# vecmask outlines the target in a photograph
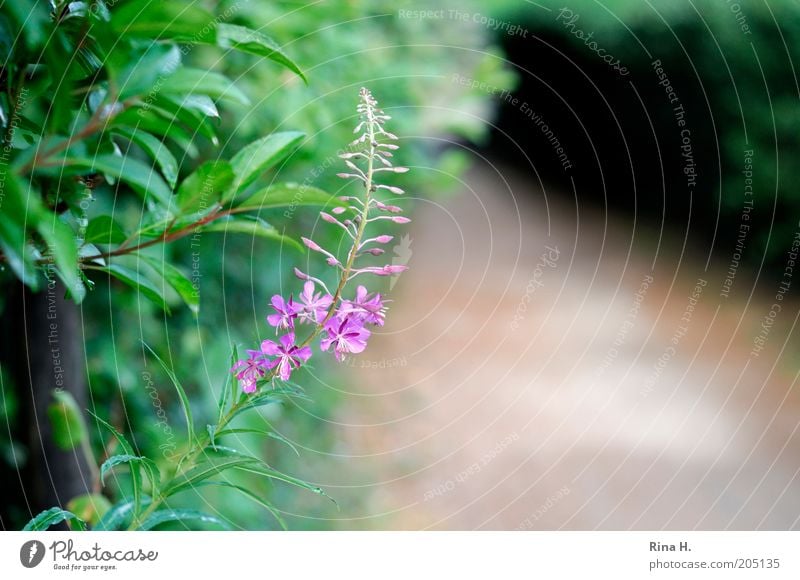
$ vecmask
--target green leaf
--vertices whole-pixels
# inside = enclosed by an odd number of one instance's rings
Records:
[[[270,37],[258,31],[242,26],[224,23],[220,23],[217,27],[217,45],[226,49],[232,49],[268,58],[284,66],[298,75],[307,83],[307,79],[296,64],[284,53],[279,45]]]
[[[105,486],[105,474],[116,466],[122,464],[139,461],[140,457],[132,455],[125,454],[123,455],[115,455],[109,458],[102,464],[100,474],[101,484]]]
[[[239,434],[257,434],[272,438],[285,444],[288,446],[299,456],[299,452],[293,443],[281,435],[273,431],[247,428],[236,428],[234,429],[226,429],[215,434],[215,437],[218,439],[228,435]]]
[[[183,387],[171,367],[163,360],[157,354],[150,346],[144,343],[145,348],[154,356],[170,379],[176,390],[181,403],[184,415],[187,425],[187,437],[190,445],[194,445],[194,426],[191,408],[188,397]]]
[[[254,216],[226,216],[228,217],[218,219],[203,227],[201,231],[206,232],[210,232],[239,233],[262,237],[274,240],[288,245],[299,251],[302,251],[303,246],[291,238],[282,234],[275,228],[262,219]]]
[[[192,136],[179,124],[174,121],[174,115],[155,107],[133,107],[115,116],[110,125],[116,128],[121,127],[132,127],[171,140],[190,157],[195,157],[199,154],[197,147],[193,142]]]
[[[230,200],[252,183],[262,174],[294,151],[305,135],[295,131],[275,133],[250,143],[235,154],[231,160],[231,164],[236,177],[234,186],[228,195],[224,196],[223,201]]]
[[[125,128],[118,128],[114,132],[135,143],[140,147],[157,163],[162,174],[166,180],[170,188],[174,188],[177,182],[179,169],[177,161],[173,155],[163,142],[147,132]]]
[[[142,481],[138,463],[134,463],[130,468],[133,496],[133,516],[137,517],[140,509],[142,498]],[[96,421],[110,432],[117,440],[123,452],[122,455],[132,456],[136,457],[138,456],[133,447],[123,435],[113,426],[95,414],[89,411]]]
[[[218,100],[226,100],[246,106],[250,103],[246,95],[237,88],[230,79],[221,74],[206,70],[187,68],[181,68],[166,79],[161,85],[162,91],[166,94],[196,94],[205,95]]]
[[[182,109],[186,109],[198,112],[208,117],[215,118],[219,118],[220,116],[216,106],[210,98],[204,95],[187,95],[181,99],[170,98],[175,104],[179,105]]]
[[[4,186],[5,195],[0,206],[0,246],[8,264],[17,277],[33,290],[38,289],[40,282],[35,263],[36,257],[33,246],[29,243],[27,233],[39,220],[43,212],[37,191],[31,191],[30,183],[24,183],[11,171],[6,171]],[[27,221],[19,216],[27,216]]]
[[[105,272],[121,281],[133,289],[137,291],[164,310],[165,312],[170,313],[170,310],[160,289],[149,280],[140,274],[140,273],[117,264],[110,264],[104,267],[96,266],[94,269]]]
[[[46,43],[52,31],[52,22],[49,5],[32,0],[13,2],[3,2],[2,7],[14,26],[13,37],[15,42],[18,34],[20,42],[32,50]]]
[[[216,19],[213,15],[194,4],[173,1],[145,0],[134,0],[112,10],[111,29],[120,36],[134,36],[161,40],[168,39],[213,42],[216,35]]]
[[[158,469],[154,462],[146,457],[136,456],[128,454],[119,454],[111,457],[104,462],[101,467],[100,474],[101,483],[105,486],[104,478],[106,473],[118,465],[124,464],[135,463],[139,464],[144,468],[153,489],[153,495],[157,495],[158,489],[160,485],[160,474]]]
[[[229,188],[234,178],[233,169],[227,161],[219,160],[217,161],[207,161],[201,165],[180,184],[177,196],[177,205],[183,213],[189,213],[213,206],[220,200],[222,192]]]
[[[286,523],[277,509],[272,504],[246,488],[226,481],[205,481],[199,485],[202,486],[218,486],[233,489],[238,491],[266,509],[274,516],[283,530],[288,530]]]
[[[48,245],[47,255],[52,259],[55,265],[55,272],[64,284],[73,300],[77,303],[81,303],[86,294],[86,290],[78,271],[78,251],[75,234],[70,226],[59,220],[55,214],[50,214],[50,216],[39,223],[37,229]]]
[[[91,493],[93,494],[84,494],[76,497],[70,500],[67,505],[67,510],[73,513],[82,520],[92,525],[96,525],[107,512],[111,509],[111,505],[108,499],[104,495]]]
[[[134,53],[118,54],[119,50],[113,50],[109,62],[110,75],[118,91],[118,101],[122,101],[132,96],[140,95],[144,97],[146,104],[150,101],[159,84],[165,78],[177,71],[181,64],[181,54],[177,46],[152,43],[141,49],[134,49]]]
[[[214,458],[191,469],[182,476],[174,480],[163,489],[163,497],[168,497],[187,490],[192,489],[201,482],[220,474],[229,469],[253,463],[253,459],[248,457],[230,457],[222,459]]]
[[[161,524],[169,522],[183,522],[195,521],[205,523],[213,523],[225,529],[230,529],[229,524],[217,517],[200,511],[185,509],[166,509],[155,511],[146,518],[137,529],[140,530],[149,530]]]
[[[47,407],[47,413],[51,426],[54,443],[62,450],[71,450],[77,448],[87,437],[87,429],[81,411],[73,397],[67,390],[55,390],[53,394],[55,401]]]
[[[237,209],[242,210],[257,210],[280,207],[317,206],[326,206],[330,204],[337,206],[342,205],[338,198],[318,188],[305,184],[290,182],[271,185],[256,192],[239,205]]]
[[[332,498],[325,493],[323,489],[298,478],[288,475],[263,465],[259,465],[251,463],[237,466],[234,469],[247,472],[288,483],[292,485],[326,497],[336,503]]]
[[[84,241],[90,243],[112,244],[121,243],[127,239],[127,235],[119,224],[108,215],[100,215],[90,221],[86,229]]]
[[[155,270],[164,280],[168,284],[175,290],[193,314],[197,315],[199,311],[199,293],[190,280],[176,267],[164,260],[158,260],[145,256],[140,256],[143,260]]]
[[[234,383],[236,382],[232,373],[229,372],[225,374],[225,382],[222,387],[218,401],[218,423],[221,422],[228,405],[229,396],[234,396],[236,387]],[[238,360],[238,347],[233,344],[231,355],[230,364],[229,368],[232,368]],[[214,427],[216,431],[216,425]]]
[[[93,529],[96,531],[109,531],[119,529],[128,523],[134,512],[135,504],[131,501],[123,500],[115,505],[104,515]],[[147,496],[142,497],[141,505],[144,509],[153,501]]]
[[[77,516],[69,511],[57,507],[53,507],[40,513],[26,524],[22,531],[43,531],[63,521],[74,522],[77,529],[84,532],[86,528],[85,522]]]
[[[218,113],[213,101],[207,95],[193,95],[159,95],[155,97],[151,110],[174,123],[180,123],[191,130],[192,134],[200,134],[209,139],[215,146],[219,143],[213,123],[209,122],[209,118],[218,118]]]
[[[311,400],[300,389],[294,388],[287,386],[272,388],[260,394],[252,395],[244,395],[246,398],[239,402],[242,403],[231,416],[230,419],[250,409],[258,408],[266,405],[278,403],[283,403],[292,398],[297,398],[307,400]]]
[[[171,196],[171,190],[163,180],[152,168],[133,158],[107,154],[91,158],[83,158],[77,157],[67,158],[63,161],[65,165],[102,173],[118,178],[127,183],[146,200],[150,194],[165,206],[169,204]]]

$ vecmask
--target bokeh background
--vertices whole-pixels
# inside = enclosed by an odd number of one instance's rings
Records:
[[[279,441],[242,436],[240,442],[281,469],[325,488],[338,504],[286,487],[257,483],[295,529],[792,529],[800,527],[800,397],[797,390],[798,252],[800,237],[800,107],[800,12],[794,0],[738,2],[706,0],[623,0],[404,2],[233,2],[217,5],[235,22],[266,28],[307,73],[309,84],[247,55],[225,55],[198,46],[187,58],[230,75],[255,104],[225,111],[217,156],[274,130],[302,129],[310,138],[278,171],[278,177],[338,191],[334,153],[350,140],[357,88],[368,85],[390,115],[401,144],[402,164],[412,167],[403,184],[414,220],[392,248],[392,260],[410,269],[383,287],[392,301],[387,321],[364,352],[340,365],[319,362],[299,379],[310,399],[272,407],[244,419],[241,427],[271,424],[299,453]],[[268,297],[296,286],[290,267],[307,258],[270,240],[204,236],[199,254],[202,275],[200,316],[178,309],[169,317],[121,287],[100,287],[80,309],[92,408],[129,429],[141,450],[156,456],[166,437],[142,372],[151,372],[172,426],[181,427],[178,403],[157,370],[146,366],[140,340],[168,352],[196,407],[212,413],[233,344],[249,344],[265,336]],[[4,464],[3,528],[18,529],[31,515],[25,473],[20,390],[4,375],[0,440]],[[246,502],[210,489],[197,491],[205,507],[247,529],[271,529],[275,521]],[[301,208],[288,219],[280,212],[265,217],[299,237],[318,226],[315,211]],[[189,268],[194,260],[188,241],[167,248]]]

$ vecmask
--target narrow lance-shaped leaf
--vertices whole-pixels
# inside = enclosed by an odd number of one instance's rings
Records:
[[[40,513],[27,523],[22,531],[41,531],[46,530],[51,527],[66,520],[73,523],[78,530],[82,531],[86,530],[85,522],[73,513],[58,507],[54,507]]]
[[[94,531],[110,531],[120,529],[129,523],[134,511],[134,502],[124,500],[111,507],[94,527]],[[143,496],[141,502],[141,507],[146,508],[152,501],[149,497]]]
[[[142,498],[142,486],[141,475],[138,464],[134,463],[130,468],[133,496],[133,516],[137,517],[140,509]],[[123,435],[113,426],[95,414],[89,411],[96,421],[111,433],[117,440],[123,452],[123,455],[138,456],[133,447]]]
[[[215,433],[215,438],[221,438],[229,435],[240,434],[256,434],[271,438],[283,443],[289,447],[299,456],[299,451],[291,441],[276,432],[258,429],[244,428],[236,428],[234,429],[227,429]]]
[[[225,529],[230,529],[229,524],[216,516],[195,510],[183,509],[167,509],[155,511],[146,518],[137,529],[142,530],[149,530],[159,525],[169,522],[178,522],[186,524],[188,522],[195,522],[215,524]]]
[[[336,504],[333,499],[325,493],[323,489],[298,478],[291,476],[265,466],[252,464],[237,466],[235,469],[263,476],[272,479],[278,480],[307,490],[326,497]]]
[[[145,343],[144,346],[154,356],[170,379],[177,392],[182,408],[187,425],[187,437],[191,445],[194,444],[194,426],[191,408],[188,397],[183,387],[172,369],[150,346]]]
[[[275,506],[255,493],[242,486],[236,485],[226,481],[206,481],[197,486],[218,486],[236,490],[242,494],[268,510],[278,522],[283,530],[288,530],[288,527],[286,523]]]
[[[153,489],[154,495],[157,495],[160,484],[160,475],[157,467],[153,461],[145,457],[131,455],[129,454],[118,454],[107,459],[101,466],[100,475],[101,483],[105,486],[105,477],[106,473],[118,465],[135,463],[139,464],[144,468]]]
[[[236,383],[233,377],[233,374],[229,372],[225,374],[225,381],[221,389],[218,401],[218,423],[221,422],[228,406],[229,400],[234,400],[231,398],[235,395]],[[230,364],[229,368],[232,368],[238,360],[238,347],[233,344],[230,360]]]
[[[203,463],[185,473],[183,476],[172,482],[163,489],[163,496],[168,497],[184,491],[192,489],[199,483],[222,473],[227,470],[243,465],[252,464],[254,460],[248,457],[231,457],[221,460],[214,460]]]

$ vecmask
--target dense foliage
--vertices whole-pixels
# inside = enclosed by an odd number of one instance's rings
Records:
[[[480,35],[466,42],[482,51],[450,50],[432,28],[398,20],[389,5],[334,3],[303,9],[292,3],[228,2],[221,3],[128,1],[52,2],[22,0],[1,5],[0,32],[2,61],[0,115],[5,140],[0,165],[0,242],[3,285],[21,280],[33,291],[65,291],[83,310],[85,350],[92,407],[88,416],[65,392],[54,393],[49,418],[62,448],[80,450],[96,468],[94,491],[42,515],[32,526],[45,527],[66,519],[99,528],[228,525],[261,528],[284,522],[276,503],[291,511],[295,498],[289,487],[268,486],[275,479],[321,493],[320,488],[288,474],[308,466],[290,460],[292,440],[314,437],[316,447],[328,444],[317,420],[296,412],[289,423],[280,419],[296,405],[311,404],[319,416],[333,411],[337,400],[331,392],[313,392],[311,403],[298,385],[288,383],[259,399],[258,405],[243,405],[239,387],[229,375],[232,345],[264,338],[266,300],[292,277],[291,263],[305,257],[299,234],[317,217],[304,206],[330,206],[342,185],[333,185],[338,152],[352,138],[353,98],[362,82],[384,96],[385,109],[402,108],[396,132],[412,137],[401,162],[424,168],[401,184],[411,191],[425,184],[424,195],[444,191],[465,164],[457,154],[443,153],[438,141],[447,136],[481,137],[483,123],[457,110],[463,97],[472,109],[487,107],[487,99],[466,95],[457,84],[435,91],[451,58],[475,76],[511,81]],[[2,368],[3,421],[13,433],[23,400],[6,368]],[[259,412],[235,413],[237,424],[228,430],[238,449],[215,443],[221,433],[203,428],[216,422],[238,403]],[[2,436],[4,470],[19,470],[26,460],[26,449]],[[229,478],[210,481],[223,465],[231,468]],[[266,508],[270,517],[251,509],[252,500]],[[16,526],[31,516],[20,506]],[[312,504],[307,511],[337,509]],[[323,234],[322,245],[339,237]],[[210,515],[197,508],[213,504]]]

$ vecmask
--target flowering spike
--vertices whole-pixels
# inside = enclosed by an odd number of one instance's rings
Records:
[[[278,330],[285,329],[279,339],[263,341],[258,350],[248,351],[249,358],[239,361],[231,368],[245,393],[257,393],[259,383],[274,379],[288,380],[293,372],[303,365],[311,355],[310,342],[319,337],[321,351],[332,351],[337,359],[364,351],[370,335],[367,325],[383,325],[386,310],[384,298],[379,294],[370,294],[365,286],[358,286],[354,297],[348,300],[343,297],[348,282],[361,274],[391,276],[407,270],[406,265],[360,266],[358,260],[368,256],[381,256],[387,251],[383,248],[365,247],[369,244],[388,244],[394,236],[380,233],[371,237],[366,236],[368,224],[384,219],[401,225],[411,222],[407,217],[392,215],[374,215],[379,212],[402,213],[400,206],[384,204],[373,196],[381,190],[398,195],[405,192],[394,185],[377,183],[376,178],[381,172],[402,174],[408,171],[408,167],[394,167],[390,159],[399,146],[386,141],[397,141],[398,137],[383,127],[392,118],[382,111],[370,91],[362,87],[358,107],[359,120],[354,131],[358,136],[349,145],[347,150],[338,153],[349,171],[337,175],[342,178],[355,181],[360,189],[360,195],[340,196],[339,200],[345,204],[320,213],[321,220],[342,228],[352,240],[352,245],[342,261],[308,237],[300,238],[306,247],[325,256],[328,265],[337,269],[338,283],[332,293],[320,279],[294,268],[295,276],[305,283],[296,303],[290,295],[287,301],[280,295],[273,296],[271,301],[274,312],[268,316],[268,322]],[[312,329],[303,341],[297,342],[295,330],[309,324]],[[347,214],[348,218],[341,221],[335,217]],[[325,292],[316,292],[317,287]]]

